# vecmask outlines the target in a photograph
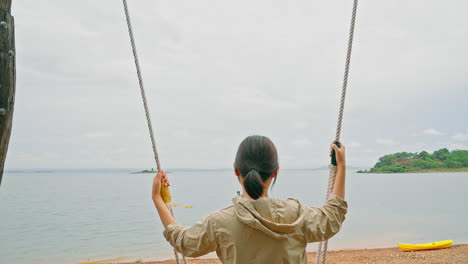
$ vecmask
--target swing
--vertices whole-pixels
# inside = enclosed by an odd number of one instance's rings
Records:
[[[141,94],[151,141],[157,170],[159,172],[161,168],[155,140],[148,106],[141,72],[135,43],[127,4],[127,0],[123,0],[125,15],[134,58],[139,84]],[[352,48],[358,0],[354,0],[353,3],[352,15],[348,42],[346,62],[342,87],[340,105],[335,139],[335,143],[338,147],[341,131],[344,108],[348,78],[351,59]],[[326,198],[327,200],[333,188],[336,172],[335,168],[337,164],[334,151],[333,150],[331,161],[329,179]],[[316,258],[316,263],[326,264],[328,240],[319,242]],[[171,197],[169,189],[163,185],[161,189],[161,195],[172,215],[174,215],[171,203]],[[177,264],[181,263],[180,262],[179,256],[176,250],[174,248],[174,253]],[[186,258],[182,254],[182,257],[184,264],[188,263]]]

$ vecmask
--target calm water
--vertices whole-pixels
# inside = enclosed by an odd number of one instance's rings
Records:
[[[139,259],[164,259],[172,257],[171,249],[163,238],[161,225],[151,200],[151,189],[152,175],[140,174],[98,172],[80,173],[7,173],[0,188],[0,263],[21,264],[40,263],[75,263],[85,261],[125,257],[131,261]],[[468,173],[396,174],[392,175],[360,174],[348,172],[347,199],[350,207],[348,215],[341,232],[329,242],[331,248],[349,248],[394,246],[398,242],[420,243],[436,240],[454,239],[456,243],[468,243],[468,201],[467,197]],[[185,224],[192,224],[211,211],[231,206],[230,200],[240,188],[233,173],[226,171],[177,171],[169,174],[172,182],[172,192],[175,203],[194,206],[192,209],[175,207],[176,218]],[[271,196],[278,198],[294,197],[310,205],[319,206],[323,202],[328,171],[282,170]],[[311,245],[309,250],[314,250],[316,245]]]

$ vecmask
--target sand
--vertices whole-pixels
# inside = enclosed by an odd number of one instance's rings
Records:
[[[468,244],[464,244],[462,245],[455,245],[450,248],[445,249],[411,252],[404,252],[397,248],[371,249],[344,250],[330,251],[328,253],[328,264],[375,264],[379,263],[392,264],[468,264]],[[189,264],[220,264],[221,262],[216,259],[189,259]],[[149,262],[143,262],[147,264],[175,264],[175,260],[167,260],[169,261]],[[315,253],[308,253],[309,263],[315,263]]]

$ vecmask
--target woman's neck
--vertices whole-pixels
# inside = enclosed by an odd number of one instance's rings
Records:
[[[242,195],[243,197],[251,200],[256,200],[254,199],[248,195],[247,190],[246,192],[245,188],[243,188],[243,192]],[[263,195],[258,198],[264,198],[268,197],[268,189],[266,189],[265,191],[264,189]]]

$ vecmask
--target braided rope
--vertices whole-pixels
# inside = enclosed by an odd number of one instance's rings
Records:
[[[132,27],[130,19],[130,15],[128,10],[127,1],[123,0],[124,10],[125,12],[127,25],[130,39],[136,68],[139,82],[139,85],[143,102],[146,118],[153,150],[154,157],[158,173],[161,169],[158,152],[157,153],[156,143],[153,130],[149,109],[147,103],[146,95],[141,71],[134,38],[133,33]],[[174,248],[174,253],[177,264],[180,264],[179,256],[176,250]],[[167,204],[167,206],[173,216],[174,214],[171,204]],[[185,264],[187,264],[186,258],[182,255],[183,260]]]
[[[348,80],[351,58],[353,41],[356,16],[358,3],[358,0],[354,0],[353,5],[352,15],[348,42],[347,55],[346,59],[344,76],[343,80],[342,89],[338,119],[337,126],[335,141],[339,141],[341,133],[342,124],[344,109]],[[317,251],[316,260],[316,264],[322,263],[323,264],[327,264],[327,259],[328,240],[319,243]],[[336,174],[336,170],[330,167],[329,181],[327,189],[326,200],[328,200],[329,196],[333,189]]]

